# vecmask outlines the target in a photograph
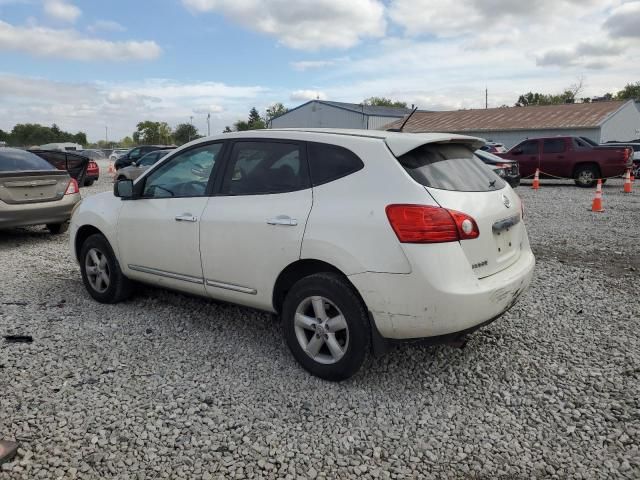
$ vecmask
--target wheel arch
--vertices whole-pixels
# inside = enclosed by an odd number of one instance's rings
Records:
[[[82,225],[78,230],[75,236],[74,243],[74,252],[77,260],[80,261],[80,250],[83,244],[91,235],[98,234],[103,235],[106,239],[106,235],[100,230],[96,227],[92,225]]]
[[[600,166],[597,162],[593,161],[582,161],[580,162],[575,164],[573,168],[572,174],[572,178],[575,178],[577,173],[582,167],[589,166],[594,167],[597,171],[600,176],[601,176],[601,170]]]
[[[287,293],[296,282],[305,277],[316,273],[329,272],[338,274],[347,281],[362,300],[362,298],[355,286],[349,280],[347,276],[339,269],[333,265],[324,261],[313,259],[300,259],[290,264],[280,272],[274,286],[272,297],[272,302],[274,310],[280,314],[283,302]]]

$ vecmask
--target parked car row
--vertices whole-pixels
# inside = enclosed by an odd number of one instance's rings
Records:
[[[312,374],[331,380],[345,379],[357,372],[370,352],[381,353],[390,342],[423,340],[432,343],[455,341],[498,318],[514,305],[530,283],[535,263],[523,221],[521,201],[508,184],[490,170],[474,152],[484,143],[480,139],[457,135],[312,129],[239,132],[197,140],[170,152],[162,151],[150,166],[136,164],[135,168],[146,167],[135,180],[127,178],[116,181],[114,191],[87,197],[72,214],[69,242],[89,295],[101,303],[117,303],[132,295],[134,282],[142,282],[277,313],[281,316],[285,341],[297,361]]]
[[[114,165],[116,170],[135,164],[139,160],[145,155],[151,152],[158,150],[174,149],[177,147],[174,145],[170,146],[162,145],[144,145],[142,146],[136,147],[128,151],[122,155],[116,160]]]

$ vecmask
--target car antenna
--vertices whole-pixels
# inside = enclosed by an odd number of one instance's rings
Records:
[[[406,118],[402,124],[399,128],[390,128],[385,131],[394,132],[402,132],[404,127],[408,121],[418,109],[417,105]]]

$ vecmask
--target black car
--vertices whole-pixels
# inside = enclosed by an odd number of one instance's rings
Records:
[[[175,146],[155,145],[145,145],[137,147],[130,150],[124,155],[117,159],[114,164],[116,170],[129,166],[133,164],[138,160],[148,153],[157,150],[172,148],[176,148]]]
[[[69,151],[44,150],[36,149],[31,149],[30,152],[45,160],[59,170],[66,170],[72,178],[76,180],[79,186],[85,186],[88,179],[87,172],[90,161],[88,157]]]
[[[490,166],[494,171],[498,175],[502,178],[514,188],[520,185],[521,178],[517,161],[505,159],[488,152],[481,150],[476,150],[475,154],[486,164]]]

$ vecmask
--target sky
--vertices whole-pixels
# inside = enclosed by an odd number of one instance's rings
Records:
[[[17,123],[57,124],[62,130],[87,132],[90,141],[119,139],[134,132],[137,122],[144,120],[167,121],[171,126],[192,121],[202,135],[207,133],[206,115],[211,114],[211,133],[218,133],[238,119],[245,119],[253,105],[263,113],[267,106],[279,101],[290,108],[315,98],[358,103],[371,96],[383,96],[435,110],[484,107],[486,87],[489,93],[489,106],[513,105],[522,92],[558,93],[582,80],[584,97],[596,96],[622,89],[628,83],[640,81],[640,1],[602,0],[243,0],[0,0],[0,129],[9,130]]]

